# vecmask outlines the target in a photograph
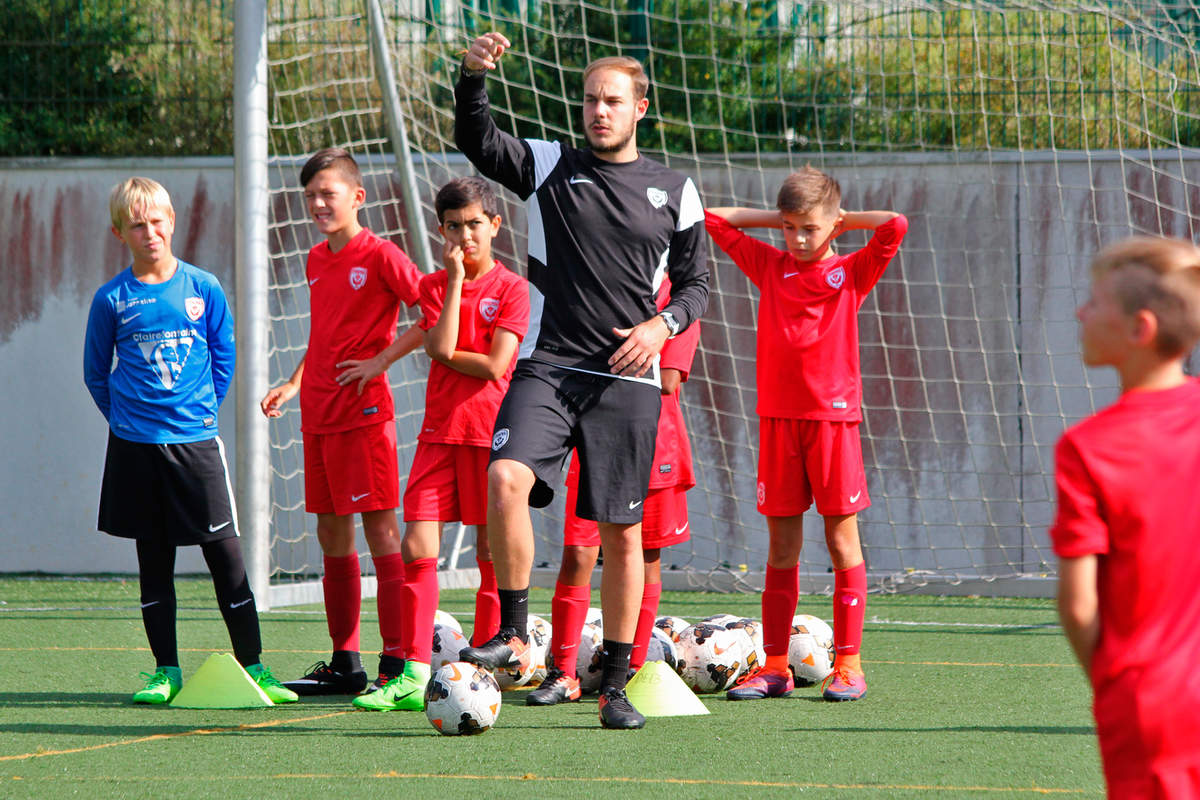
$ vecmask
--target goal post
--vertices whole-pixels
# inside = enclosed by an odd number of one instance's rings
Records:
[[[871,583],[877,590],[1049,594],[1056,564],[1046,531],[1054,510],[1053,446],[1065,426],[1115,399],[1115,379],[1080,366],[1073,310],[1086,298],[1088,257],[1102,244],[1135,232],[1197,237],[1200,215],[1200,11],[1195,0],[1162,3],[990,2],[727,0],[473,0],[378,0],[394,78],[382,85],[369,48],[372,29],[364,0],[294,0],[270,5],[271,266],[269,357],[272,385],[287,377],[306,346],[308,316],[303,256],[315,242],[296,183],[300,163],[319,146],[346,145],[363,163],[368,199],[363,222],[412,253],[436,247],[432,197],[446,178],[473,172],[452,144],[453,85],[461,50],[481,31],[500,29],[514,43],[487,84],[496,120],[515,135],[580,143],[582,67],[599,56],[630,53],[644,62],[651,79],[650,110],[637,135],[642,152],[692,176],[706,205],[772,206],[781,180],[808,162],[840,179],[846,208],[887,208],[907,214],[911,227],[901,250],[859,313],[864,396],[863,447],[872,504],[859,518]],[[692,541],[662,553],[666,588],[760,589],[768,535],[755,506],[757,431],[754,350],[757,292],[720,251],[711,251],[711,299],[694,368],[681,396],[700,483],[688,494]],[[313,579],[321,570],[312,517],[304,514],[298,408],[271,423],[271,591]],[[413,355],[392,367],[402,477],[410,464],[423,408],[427,360]],[[552,586],[561,543],[561,498],[536,518],[538,582]],[[823,592],[833,583],[819,517],[809,514],[800,571],[806,589]],[[502,261],[524,271],[524,211],[519,199],[503,192],[504,228],[495,245]],[[393,87],[411,152],[399,152],[383,112]],[[867,237],[858,231],[838,239],[842,251],[862,246]]]

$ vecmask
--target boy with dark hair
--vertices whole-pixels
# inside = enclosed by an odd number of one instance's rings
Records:
[[[167,190],[153,180],[134,177],[114,186],[109,199],[112,232],[131,252],[132,264],[96,292],[89,312],[84,354],[84,378],[89,391],[110,427],[98,518],[99,529],[114,536],[136,539],[142,615],[156,670],[133,696],[135,703],[166,704],[182,687],[176,635],[175,555],[178,545],[200,545],[238,661],[274,703],[295,702],[298,696],[283,687],[260,661],[262,648],[259,621],[239,544],[237,519],[222,441],[218,435],[217,413],[231,383],[235,361],[234,324],[221,286],[213,275],[174,257],[171,246],[175,215]]]
[[[395,245],[361,226],[357,212],[366,198],[359,169],[351,154],[337,147],[317,152],[302,168],[300,179],[311,218],[326,240],[311,249],[307,262],[311,320],[308,349],[288,381],[270,390],[259,405],[267,417],[281,416],[280,407],[296,394],[300,394],[304,457],[306,510],[317,515],[317,537],[323,553],[325,606],[333,653],[330,661],[316,663],[304,677],[286,684],[301,694],[356,694],[368,686],[359,651],[361,572],[355,542],[354,514],[359,514],[378,580],[377,602],[383,647],[373,690],[381,687],[401,672],[401,589],[404,578],[400,533],[395,512],[400,500],[393,397],[385,373],[390,364],[419,345],[421,332],[414,326],[399,338],[395,336],[400,304],[415,305],[420,274],[411,260]]]
[[[833,604],[835,667],[822,692],[826,700],[857,700],[866,694],[860,655],[867,585],[856,514],[869,505],[859,434],[861,384],[856,313],[898,249],[907,228],[907,219],[892,211],[847,212],[841,209],[841,186],[827,174],[808,166],[783,181],[776,211],[713,207],[705,215],[709,234],[760,290],[756,360],[760,446],[757,492],[757,509],[768,518],[769,542],[762,606],[765,665],[743,677],[726,695],[733,700],[784,696],[794,688],[787,660],[791,621],[798,601],[798,562],[803,540],[803,513],[814,501],[822,517],[835,577]],[[833,253],[831,243],[841,233],[855,228],[875,231],[866,248],[844,256]],[[741,233],[743,227],[783,228],[786,252]]]
[[[1058,606],[1063,628],[1094,689],[1094,711],[1109,798],[1200,798],[1200,685],[1195,667],[1200,658],[1200,546],[1200,382],[1183,374],[1183,361],[1200,340],[1200,248],[1183,240],[1136,236],[1105,248],[1093,259],[1091,296],[1078,310],[1083,364],[1116,368],[1123,393],[1114,404],[1066,430],[1056,447],[1057,515],[1050,532],[1059,560]]]
[[[476,526],[477,559],[482,581],[477,597],[473,643],[482,644],[495,634],[499,621],[499,604],[487,537],[487,465],[495,417],[509,383],[520,342],[529,326],[528,283],[493,258],[491,244],[502,225],[497,200],[486,180],[472,177],[452,180],[440,189],[434,203],[444,241],[442,260],[446,269],[422,277],[419,288],[426,351],[432,359],[427,385],[425,414],[404,497],[406,528],[402,544],[406,577],[402,593],[404,669],[378,692],[355,698],[354,705],[371,710],[421,710],[424,706],[424,691],[430,677],[433,630],[439,595],[437,561],[443,524],[454,520]]]

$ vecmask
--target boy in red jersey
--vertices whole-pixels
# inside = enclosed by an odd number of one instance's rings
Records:
[[[1066,430],[1056,448],[1057,515],[1050,532],[1059,560],[1059,612],[1065,632],[1094,689],[1094,711],[1109,798],[1200,798],[1200,633],[1200,492],[1200,382],[1183,374],[1183,361],[1200,340],[1200,248],[1182,240],[1134,237],[1104,248],[1093,261],[1091,297],[1077,310],[1083,363],[1088,366],[1112,366],[1118,373],[1123,394],[1112,405]]]
[[[414,305],[418,298],[419,269],[398,247],[361,226],[357,213],[365,198],[361,175],[352,155],[339,148],[326,148],[309,159],[299,175],[311,217],[326,240],[310,250],[306,270],[310,293],[311,318],[308,350],[287,382],[270,390],[259,405],[267,417],[281,416],[280,407],[299,391],[303,434],[306,510],[317,515],[317,537],[323,553],[323,590],[333,653],[330,662],[318,662],[303,678],[285,684],[300,694],[356,694],[368,686],[359,651],[361,572],[355,545],[354,514],[360,514],[378,580],[378,613],[383,644],[376,689],[401,671],[400,594],[404,579],[400,532],[395,513],[400,498],[393,400],[385,369],[420,343],[420,331],[414,326],[399,338],[395,334],[400,304]]]
[[[499,602],[487,539],[487,469],[494,422],[511,377],[519,345],[528,330],[530,306],[527,282],[493,258],[491,244],[501,225],[498,202],[486,180],[472,177],[452,180],[440,189],[434,203],[444,241],[443,256],[444,270],[422,277],[419,289],[426,352],[433,358],[427,385],[425,414],[404,497],[406,527],[402,547],[406,576],[402,595],[404,671],[377,692],[355,698],[354,705],[371,710],[421,710],[424,706],[424,691],[429,679],[434,620],[439,596],[437,565],[443,522],[457,521],[476,526],[477,557],[482,577],[472,641],[479,645],[494,636],[499,624]]]
[[[896,252],[907,229],[907,218],[890,211],[847,212],[840,209],[841,189],[834,179],[809,165],[785,179],[779,193],[776,211],[713,207],[705,215],[709,234],[760,290],[756,360],[760,446],[757,492],[757,509],[768,518],[769,544],[762,609],[766,664],[744,677],[727,695],[731,700],[784,696],[794,688],[787,661],[791,622],[798,600],[798,562],[803,540],[802,514],[813,502],[824,519],[825,537],[835,574],[834,613],[835,668],[823,690],[827,700],[857,700],[867,691],[859,654],[866,603],[866,572],[855,515],[869,505],[859,434],[861,384],[856,313]],[[837,235],[856,228],[875,231],[866,247],[848,255],[835,255],[830,247]],[[787,248],[786,252],[741,233],[740,227],[782,227]]]
[[[642,540],[645,569],[645,581],[630,662],[631,673],[644,664],[662,590],[660,563],[661,549],[689,540],[686,492],[695,485],[690,445],[684,425],[679,393],[681,385],[688,377],[700,336],[699,322],[667,341],[660,353],[662,406],[659,419],[656,446],[648,493],[643,505]],[[575,516],[579,474],[578,458],[573,457],[568,476],[562,560],[553,598],[551,652],[555,663],[541,685],[526,696],[527,705],[550,705],[580,699],[581,691],[576,668],[579,636],[591,599],[591,575],[598,558],[600,542],[598,524]],[[670,282],[665,279],[659,293],[658,308],[665,308],[669,299]]]

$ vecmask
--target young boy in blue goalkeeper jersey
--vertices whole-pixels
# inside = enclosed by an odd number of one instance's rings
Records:
[[[262,649],[259,622],[238,539],[238,525],[224,451],[217,429],[217,410],[231,383],[235,361],[234,323],[221,287],[215,276],[173,256],[171,246],[175,216],[167,190],[151,179],[134,177],[114,186],[109,199],[113,234],[129,248],[133,263],[96,292],[89,313],[84,352],[84,377],[87,388],[110,426],[97,527],[108,534],[136,540],[143,621],[157,669],[133,696],[134,703],[163,704],[170,701],[183,685],[176,641],[174,571],[176,546],[199,545],[209,568],[236,658],[273,702],[295,702],[299,696],[282,686],[260,661]]]

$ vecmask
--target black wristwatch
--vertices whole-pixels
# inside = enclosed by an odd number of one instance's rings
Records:
[[[678,334],[681,328],[680,324],[671,312],[667,311],[663,311],[658,314],[663,320],[669,329],[670,334],[669,338],[672,338]]]

